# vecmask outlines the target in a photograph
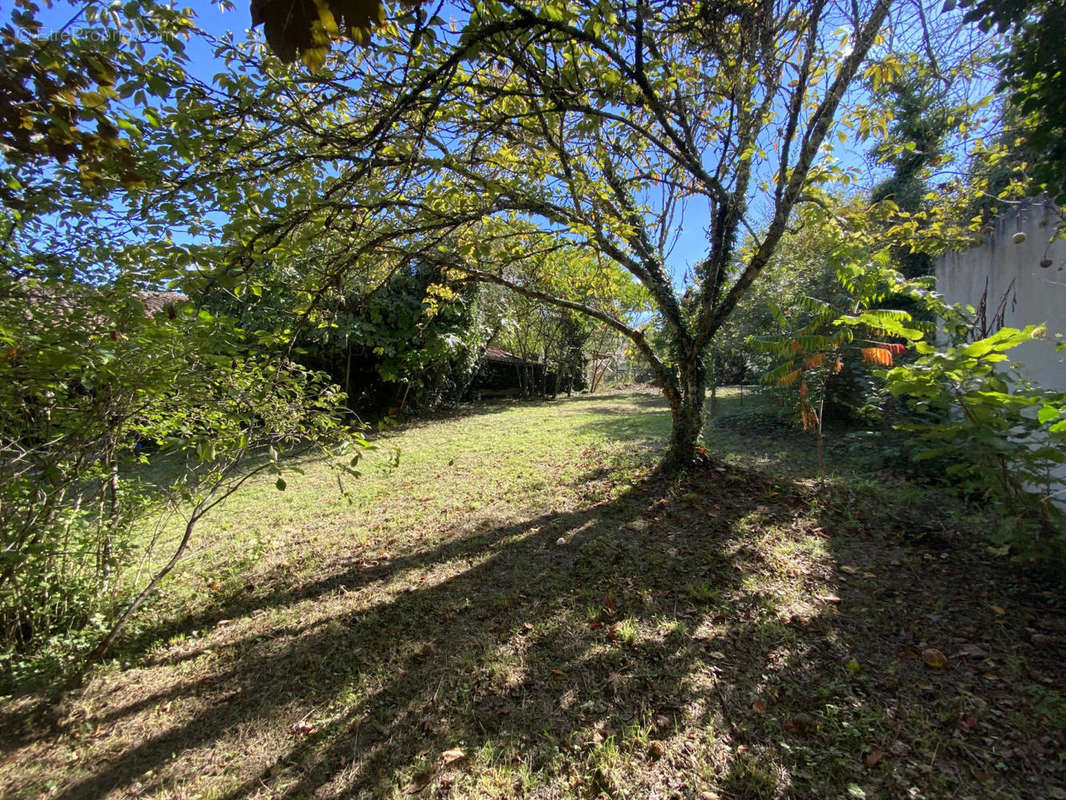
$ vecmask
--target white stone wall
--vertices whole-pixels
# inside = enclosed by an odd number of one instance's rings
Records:
[[[1047,324],[1048,334],[1046,340],[1030,342],[1011,351],[1011,360],[1023,362],[1028,377],[1047,389],[1066,392],[1066,351],[1056,351],[1056,344],[1066,339],[1066,240],[1054,237],[1062,221],[1061,212],[1048,202],[1032,201],[1018,206],[997,220],[994,230],[982,245],[966,251],[948,253],[938,258],[935,269],[938,290],[948,302],[969,304],[977,308],[987,285],[987,316],[990,323],[1002,300],[1006,299],[1004,325],[1017,328],[1042,323]]]
[[[1030,324],[1046,323],[1048,333],[1046,339],[1029,342],[1008,352],[1011,361],[1022,363],[1024,373],[1043,388],[1055,391],[1066,391],[1066,351],[1058,351],[1055,346],[1066,339],[1066,241],[1055,236],[1062,221],[1061,212],[1048,202],[1032,201],[1018,206],[997,220],[995,227],[982,245],[966,251],[948,253],[938,259],[935,268],[938,291],[952,304],[962,303],[978,307],[987,285],[986,307],[990,333],[994,331],[993,317],[1005,299],[1003,325],[1021,329]],[[1066,511],[1066,464],[1051,475],[1051,499]]]

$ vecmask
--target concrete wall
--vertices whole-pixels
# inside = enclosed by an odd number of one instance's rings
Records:
[[[1012,360],[1024,363],[1027,376],[1046,389],[1066,392],[1066,352],[1056,352],[1055,344],[1066,339],[1066,240],[1052,239],[1062,221],[1061,212],[1048,202],[1032,201],[1016,207],[996,221],[995,228],[982,245],[966,251],[948,253],[938,259],[935,268],[938,290],[948,302],[968,304],[978,308],[984,296],[990,334],[998,327],[992,319],[1002,307],[1005,326],[1019,328],[1032,324],[1047,323],[1048,335],[1045,340],[1030,342],[1011,351]]]

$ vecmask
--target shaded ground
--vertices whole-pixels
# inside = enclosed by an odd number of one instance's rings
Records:
[[[832,481],[823,489],[799,477],[776,480],[744,465],[754,452],[761,463],[786,443],[752,437],[724,463],[670,479],[647,472],[668,425],[659,400],[638,394],[518,405],[412,428],[397,439],[407,460],[391,472],[367,478],[353,507],[341,506],[310,469],[305,486],[278,507],[277,495],[252,495],[217,521],[218,544],[185,576],[211,597],[174,593],[126,644],[125,657],[62,698],[19,697],[6,702],[0,719],[0,795],[10,797],[330,798],[334,797],[891,798],[1066,798],[1066,616],[1058,591],[1029,581],[990,553],[945,500],[883,481]],[[242,535],[256,553],[210,588]]]

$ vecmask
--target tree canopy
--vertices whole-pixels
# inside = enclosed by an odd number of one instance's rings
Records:
[[[410,15],[383,29],[375,48],[348,51],[308,76],[257,64],[235,49],[228,56],[237,68],[214,88],[189,95],[171,129],[175,148],[196,149],[196,165],[178,185],[211,185],[199,198],[228,208],[228,274],[252,275],[256,263],[280,255],[307,260],[307,289],[342,282],[356,272],[415,256],[438,261],[458,273],[518,289],[599,319],[627,336],[650,363],[675,413],[673,457],[691,461],[702,426],[703,351],[771,256],[796,205],[818,197],[819,186],[835,173],[825,145],[831,133],[861,128],[861,108],[841,104],[865,72],[893,74],[900,62],[878,45],[893,5],[885,0],[842,8],[826,3],[752,3],[729,7],[644,3],[482,3],[456,6],[459,25],[441,16]],[[558,246],[561,239],[622,267],[645,287],[668,333],[668,351],[655,351],[639,328],[556,290],[510,277],[508,270],[531,254]],[[703,256],[694,267],[695,314],[682,314],[679,265],[670,261],[671,245],[697,201],[710,209]],[[741,255],[736,245],[740,234],[752,236],[755,246]],[[270,184],[253,190],[254,176],[270,175]],[[261,97],[285,98],[269,106],[254,101]],[[899,8],[895,24],[907,25],[906,10]]]

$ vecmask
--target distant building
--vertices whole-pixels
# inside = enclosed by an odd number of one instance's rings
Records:
[[[517,396],[534,396],[546,394],[546,366],[542,361],[526,359],[498,348],[487,347],[471,386],[471,392],[477,397],[483,398]]]

